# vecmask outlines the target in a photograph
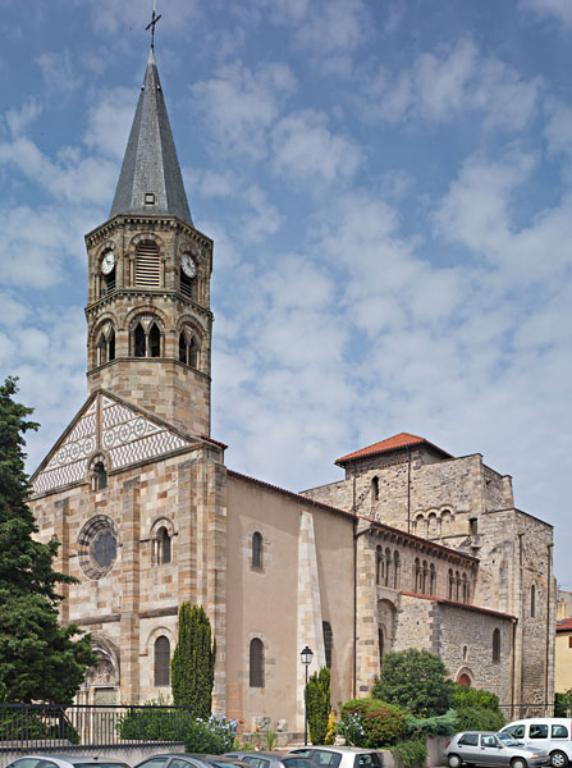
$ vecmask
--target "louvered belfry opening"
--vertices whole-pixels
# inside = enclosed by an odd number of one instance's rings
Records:
[[[140,287],[149,288],[160,287],[161,283],[161,263],[157,244],[151,240],[146,240],[137,244],[136,248],[135,267],[135,286]]]

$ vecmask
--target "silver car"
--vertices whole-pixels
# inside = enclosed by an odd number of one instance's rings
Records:
[[[6,768],[130,768],[124,761],[111,758],[94,758],[77,755],[69,755],[51,754],[38,754],[26,755],[18,758],[7,765]]]
[[[455,735],[444,752],[450,768],[459,768],[463,764],[479,766],[510,766],[510,768],[537,768],[549,763],[549,755],[547,750],[526,746],[520,742],[505,738],[500,739],[496,733],[488,732],[467,731]]]

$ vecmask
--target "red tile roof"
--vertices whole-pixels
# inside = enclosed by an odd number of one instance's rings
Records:
[[[517,618],[514,615],[487,608],[484,608],[473,604],[456,601],[440,597],[417,593],[413,592],[403,591],[400,593],[404,596],[427,600],[431,601],[438,604],[462,609],[511,620],[516,622]]]
[[[358,459],[369,457],[396,450],[422,444],[429,446],[435,449],[445,456],[450,458],[450,455],[442,449],[434,445],[424,438],[406,432],[402,432],[386,439],[338,458],[335,463],[339,465]]]
[[[557,621],[556,631],[559,632],[572,631],[572,618],[568,618],[561,620]]]

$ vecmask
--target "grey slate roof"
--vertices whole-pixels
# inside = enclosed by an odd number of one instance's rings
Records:
[[[119,214],[135,213],[172,214],[189,224],[193,224],[187,200],[160,81],[154,52],[151,47],[143,84],[129,138],[109,218]],[[154,194],[154,203],[145,202],[147,193]]]

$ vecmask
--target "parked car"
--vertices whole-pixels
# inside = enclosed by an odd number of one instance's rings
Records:
[[[321,746],[317,747],[310,747],[298,748],[290,751],[287,756],[293,755],[297,755],[310,758],[318,768],[382,768],[382,761],[380,757],[376,752],[372,750],[349,747],[332,747]]]
[[[247,768],[252,768],[239,759],[221,755],[216,755],[189,753],[164,753],[152,757],[138,764],[135,768]]]
[[[511,722],[503,727],[499,733],[500,737],[504,735],[516,739],[526,745],[548,750],[550,763],[553,768],[564,768],[572,758],[572,720],[565,718],[528,718]]]
[[[309,757],[304,757],[300,755],[285,754],[280,752],[230,752],[225,754],[225,757],[236,758],[247,764],[251,768],[315,768],[315,763],[313,763]]]
[[[77,755],[59,755],[51,754],[46,754],[28,755],[20,757],[7,765],[6,768],[94,768],[95,765],[101,768],[130,768],[125,762],[111,758],[94,758]]]
[[[459,768],[463,764],[481,766],[509,766],[513,768],[538,768],[549,763],[549,755],[547,751],[526,745],[509,737],[502,739],[495,732],[485,732],[467,731],[455,735],[444,752],[450,768]]]

